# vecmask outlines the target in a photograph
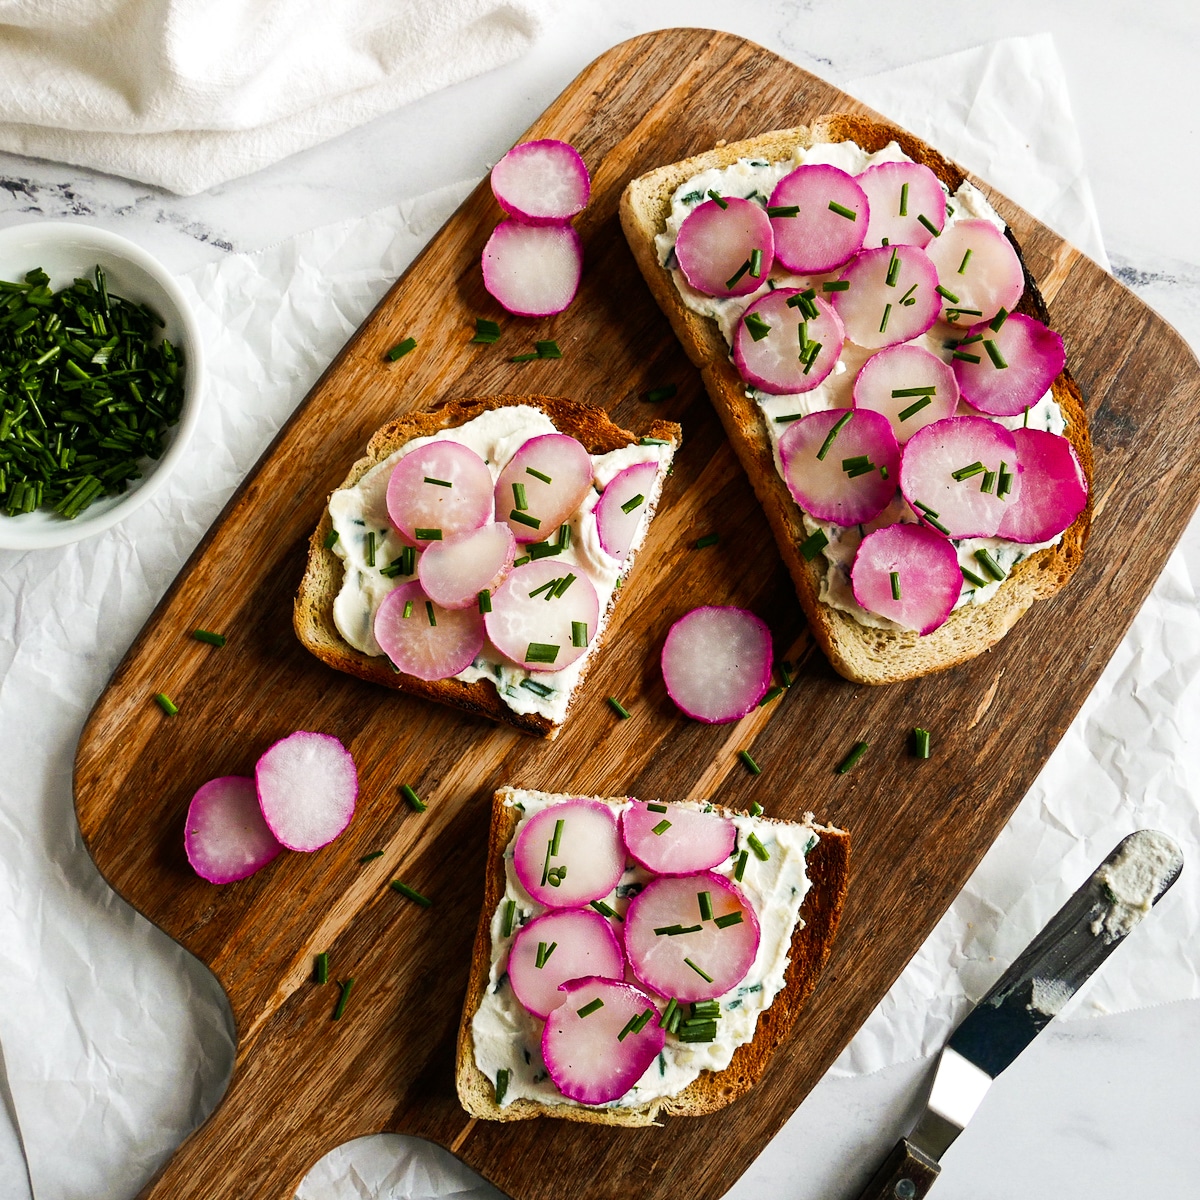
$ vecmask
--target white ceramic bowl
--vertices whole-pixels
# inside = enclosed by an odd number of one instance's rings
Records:
[[[0,509],[0,548],[29,549],[63,546],[108,529],[148,500],[160,488],[182,456],[199,419],[203,367],[201,342],[195,318],[177,282],[159,262],[139,246],[112,232],[75,222],[49,221],[0,229],[0,280],[20,281],[29,270],[40,267],[46,271],[55,290],[70,284],[77,277],[93,277],[96,264],[104,268],[111,293],[149,305],[165,322],[165,336],[183,352],[185,367],[184,393],[180,421],[166,434],[166,449],[159,460],[142,460],[143,477],[130,483],[122,495],[100,498],[71,521],[45,510],[10,517]]]

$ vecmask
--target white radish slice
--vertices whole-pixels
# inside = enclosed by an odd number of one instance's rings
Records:
[[[1007,508],[1019,497],[1021,485],[1016,444],[1010,431],[993,421],[977,416],[959,416],[936,422],[915,433],[904,448],[900,468],[900,485],[906,500],[916,514],[938,531],[954,538],[994,536]],[[1000,481],[1005,472],[1010,484],[1005,493]],[[975,467],[983,468],[965,476]]]
[[[481,457],[468,447],[447,439],[437,439],[411,451],[398,461],[392,471],[387,487],[386,500],[389,517],[407,543],[421,546],[478,528],[493,518],[491,473]]]
[[[673,624],[664,643],[661,660],[664,683],[672,700],[686,715],[705,723],[724,723],[740,719],[753,709],[769,687],[772,658],[771,634],[765,623],[752,613],[736,607],[706,606],[691,610]]]
[[[576,908],[609,895],[619,882],[625,867],[625,851],[619,835],[616,818],[611,807],[598,801],[582,798],[547,806],[523,822],[513,848],[513,866],[518,879],[533,900],[551,908]]]
[[[497,519],[507,522],[518,542],[553,540],[559,528],[580,506],[592,485],[593,473],[591,458],[580,442],[566,434],[553,433],[536,436],[524,442],[501,471],[494,489],[494,507]]]
[[[771,222],[761,205],[753,201],[730,197],[719,203],[715,200],[705,201],[692,210],[680,226],[675,245],[675,253],[681,270],[690,285],[700,292],[715,296],[735,296],[749,294],[761,286],[769,274],[774,258],[774,245]],[[756,274],[752,260],[755,250],[762,257]]]
[[[375,615],[373,630],[376,640],[392,663],[402,672],[427,681],[449,678],[463,671],[473,663],[484,645],[484,623],[477,607],[452,610],[436,604],[416,580],[391,590],[381,603]]]
[[[971,328],[968,337],[982,339],[964,341],[955,353],[952,365],[964,400],[977,410],[993,416],[1015,416],[1039,401],[1065,366],[1066,358],[1061,336],[1033,318],[1022,314],[1006,316],[998,331],[986,323]]]
[[[896,497],[901,453],[889,418],[868,408],[820,410],[791,423],[778,444],[785,482],[797,503],[815,519],[847,525],[871,521]]]
[[[491,592],[498,588],[512,567],[516,552],[516,541],[507,525],[493,522],[446,540],[431,542],[419,557],[417,567],[418,579],[428,598],[443,609],[462,609],[477,605],[480,592],[484,590]]]
[[[1006,236],[989,221],[982,219],[968,219],[952,223],[925,249],[937,270],[943,292],[944,318],[954,324],[965,325],[991,320],[1003,307],[1009,311],[1015,307],[1024,290],[1024,274],[1019,258]]]
[[[806,318],[803,308],[792,302],[802,295],[799,290],[779,288],[768,293],[749,306],[736,325],[734,340],[734,360],[740,374],[750,384],[772,394],[794,394],[813,390],[829,375],[836,365],[844,344],[844,333],[841,320],[831,306],[819,297],[809,297],[806,302],[817,309],[816,317]]]
[[[331,842],[347,828],[353,816],[358,792],[357,771],[351,755],[336,737],[318,732],[296,731],[273,744],[258,760],[255,767],[255,785],[262,814],[269,829],[284,847],[298,851],[314,851]]]
[[[776,259],[790,271],[802,274],[828,272],[844,264],[861,248],[869,226],[870,208],[867,196],[852,176],[838,168],[828,164],[806,164],[798,167],[780,180],[771,193],[769,208],[799,208],[795,216],[772,216]]]
[[[863,248],[876,248],[886,243],[911,245],[923,248],[944,228],[946,217],[946,197],[936,176],[927,166],[913,162],[890,162],[870,166],[856,177],[856,181],[868,198],[870,206],[870,220]],[[933,226],[932,230],[922,221],[921,216]]]
[[[493,194],[503,210],[517,220],[528,225],[548,225],[567,221],[584,209],[590,197],[590,177],[586,166],[577,151],[567,143],[550,138],[515,145],[492,168],[490,179]]]
[[[544,1019],[564,1001],[559,985],[570,981],[594,976],[619,980],[624,976],[625,958],[613,928],[605,917],[591,909],[551,910],[519,929],[510,948],[507,965],[510,982],[517,999],[533,1015]]]
[[[941,297],[937,294],[938,278],[937,270],[925,252],[917,247],[901,245],[864,250],[850,262],[840,278],[850,286],[845,290],[832,292],[833,305],[843,322],[848,340],[866,348],[881,348],[912,340],[927,331],[936,323],[941,307]]]
[[[582,1104],[599,1105],[614,1101],[626,1094],[651,1067],[666,1042],[652,999],[630,984],[594,978],[573,981],[562,986],[563,1002],[550,1014],[542,1034],[541,1052],[552,1082],[565,1097]],[[636,1033],[629,1024],[647,1013],[651,1014]]]
[[[718,866],[729,858],[736,842],[737,831],[732,821],[717,813],[707,813],[679,805],[649,804],[636,800],[622,815],[621,824],[624,842],[631,855],[644,867],[659,874],[668,875],[689,874]]]
[[[581,237],[572,226],[563,224],[537,226],[506,220],[497,225],[482,252],[482,269],[485,288],[506,310],[515,315],[531,317],[549,316],[564,311],[576,296],[582,271],[583,254]]]
[[[240,776],[227,776],[208,781],[197,790],[190,803],[185,825],[185,851],[189,862],[201,878],[216,884],[230,883],[247,877],[265,866],[281,853],[283,847],[268,827],[259,804],[254,779]]]
[[[851,579],[855,598],[862,607],[922,635],[929,634],[945,622],[961,594],[963,583],[956,550],[949,539],[923,526],[909,523],[896,523],[868,534],[861,543],[852,566]]]
[[[602,548],[611,556],[619,561],[625,560],[634,542],[639,527],[648,509],[658,471],[657,462],[636,463],[622,470],[607,484],[595,508],[598,535]]]
[[[626,955],[636,978],[649,989],[682,1002],[708,1000],[724,995],[744,979],[754,962],[760,939],[759,919],[749,901],[736,885],[711,871],[681,876],[661,876],[651,880],[631,902],[626,912],[624,930]]]
[[[533,672],[559,672],[585,654],[597,632],[600,612],[598,594],[586,573],[548,557],[515,567],[491,599],[492,609],[484,617],[487,635],[497,650],[514,662]]]
[[[1069,528],[1087,505],[1088,489],[1086,476],[1073,447],[1067,438],[1047,431],[1020,428],[1012,431],[1022,468],[1020,496],[1008,505],[997,531],[998,536],[1020,543],[1047,542]]]
[[[856,378],[853,391],[855,407],[880,413],[888,418],[897,441],[902,446],[920,428],[954,414],[959,400],[959,387],[952,368],[931,352],[918,345],[904,344],[882,350],[867,360]]]

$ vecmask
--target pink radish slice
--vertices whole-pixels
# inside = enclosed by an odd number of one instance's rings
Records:
[[[432,540],[441,540],[479,528],[493,518],[491,473],[481,457],[469,448],[449,439],[438,439],[412,450],[397,462],[389,479],[386,497],[388,515],[405,540],[414,545],[425,546]]]
[[[914,162],[891,162],[870,166],[856,177],[856,181],[868,198],[870,205],[870,221],[863,248],[881,247],[885,237],[891,245],[902,244],[925,248],[935,235],[920,219],[923,215],[938,232],[942,231],[946,221],[946,197],[936,176],[928,167]]]
[[[869,226],[870,206],[866,194],[849,174],[832,165],[809,164],[800,166],[781,179],[772,192],[768,207],[800,208],[794,216],[770,218],[774,234],[776,259],[790,271],[802,274],[830,271],[844,264],[861,248]]]
[[[664,643],[661,659],[664,682],[671,699],[688,716],[707,723],[724,723],[740,719],[753,709],[769,686],[772,660],[771,636],[767,625],[751,612],[735,607],[706,606],[691,610],[673,624]]]
[[[597,531],[602,548],[611,556],[619,561],[625,560],[634,541],[639,525],[647,512],[658,471],[658,462],[636,463],[620,471],[606,486],[596,506]]]
[[[1047,431],[1020,428],[1012,431],[1022,468],[1020,496],[1006,508],[997,532],[998,536],[1021,543],[1048,541],[1069,528],[1086,506],[1088,493],[1086,477],[1073,447],[1067,438]]]
[[[924,251],[916,247],[901,245],[864,250],[850,262],[840,278],[850,284],[847,290],[832,292],[833,305],[842,320],[848,339],[864,348],[881,348],[912,340],[935,325],[941,306],[941,298],[937,293],[938,279],[937,270]]]
[[[650,806],[639,800],[622,814],[621,823],[624,842],[631,855],[644,867],[659,874],[670,875],[689,874],[717,866],[729,859],[736,841],[736,829],[731,820],[716,813],[708,813],[674,804]]]
[[[959,416],[936,422],[915,433],[904,448],[900,469],[900,485],[906,500],[919,517],[932,510],[932,520],[943,526],[949,537],[957,538],[994,536],[1007,508],[1017,500],[1021,486],[1016,444],[1011,433],[1000,425],[983,417]],[[1005,497],[998,496],[1001,465],[1011,474],[1011,487]],[[986,470],[958,480],[953,475],[980,463]],[[987,472],[994,472],[990,490],[985,491]]]
[[[847,525],[871,521],[894,499],[899,477],[901,452],[888,417],[868,408],[820,410],[790,424],[778,445],[785,481],[795,501],[815,519]]]
[[[616,1100],[629,1091],[652,1065],[665,1044],[665,1034],[657,1019],[657,1011],[651,999],[632,985],[611,980],[592,978],[573,981],[562,986],[563,1002],[550,1014],[542,1035],[542,1055],[552,1081],[564,1096],[581,1104],[597,1105]],[[631,1021],[648,1011],[652,1014],[639,1031],[625,1032]]]
[[[429,681],[453,677],[470,666],[484,646],[484,620],[477,608],[447,609],[435,603],[416,580],[394,589],[382,601],[375,615],[373,630],[377,642],[394,665],[402,672]]]
[[[597,632],[600,611],[597,593],[588,576],[580,570],[549,556],[514,568],[504,583],[491,597],[492,609],[484,618],[487,635],[497,650],[514,662],[534,672],[559,672],[586,653]],[[547,586],[558,580],[558,587]]]
[[[988,321],[996,315],[1001,307],[1010,310],[1015,307],[1024,290],[1024,273],[1016,253],[1005,235],[986,219],[969,219],[952,223],[926,249],[936,268],[941,288],[955,298],[943,297],[945,319],[959,325],[970,325],[978,321]]]
[[[594,468],[587,450],[576,439],[564,434],[552,433],[533,437],[522,444],[500,473],[494,489],[494,505],[497,518],[507,522],[518,542],[553,540],[560,526],[579,508],[592,485]],[[519,507],[522,498],[526,507]]]
[[[681,222],[674,250],[681,270],[690,285],[702,293],[715,296],[747,295],[762,286],[770,272],[774,257],[774,246],[771,223],[762,207],[754,201],[730,197],[719,203],[712,199],[700,204]],[[761,253],[761,264],[757,275],[741,268],[750,262],[755,250]]]
[[[489,523],[475,530],[461,534],[447,540],[431,542],[419,557],[417,567],[418,579],[427,596],[443,609],[461,609],[477,605],[479,593],[484,590],[492,591],[499,587],[512,567],[515,558],[516,542],[507,524]]]
[[[611,979],[622,979],[625,968],[625,958],[613,928],[605,917],[591,909],[552,910],[531,921],[517,932],[509,953],[507,968],[514,993],[522,1005],[535,1016],[544,1019],[564,1001],[559,985],[569,981],[595,976]],[[544,957],[542,965],[538,966],[539,946]]]
[[[834,369],[845,343],[842,323],[833,309],[820,296],[811,300],[819,315],[807,320],[801,308],[788,302],[801,294],[799,290],[779,288],[768,293],[750,305],[736,325],[734,341],[734,360],[740,374],[748,383],[772,394],[790,394],[806,392],[815,389]],[[820,346],[814,356],[813,345]]]
[[[904,344],[885,349],[872,356],[860,370],[853,389],[855,408],[875,411],[887,417],[899,444],[903,445],[920,428],[954,414],[959,400],[959,388],[953,369],[934,354],[918,345]],[[916,389],[930,389],[920,394]]]
[[[262,814],[269,829],[283,846],[296,851],[314,851],[331,842],[347,828],[353,816],[358,792],[357,771],[351,755],[336,737],[318,732],[297,731],[274,743],[258,760],[255,767],[255,785]]]
[[[616,818],[611,807],[598,801],[581,798],[547,806],[523,822],[513,849],[513,866],[519,881],[534,901],[552,908],[576,908],[609,895],[619,882],[625,867],[625,852],[618,833]]]
[[[851,572],[851,579],[855,598],[862,607],[922,635],[930,633],[945,622],[961,594],[963,581],[955,548],[947,538],[923,526],[906,523],[897,523],[872,532],[860,544]]]
[[[531,317],[549,316],[564,311],[575,298],[581,276],[583,257],[582,242],[575,228],[564,224],[534,226],[507,219],[496,226],[482,253],[482,270],[486,289],[506,310],[515,315]]]
[[[655,878],[629,903],[624,928],[626,954],[637,979],[650,989],[683,1002],[708,1000],[724,995],[744,979],[753,964],[760,940],[759,922],[752,905],[735,885],[711,871],[681,876]],[[707,893],[714,919],[705,919],[701,894]],[[741,921],[715,923],[736,913],[741,915]],[[658,933],[667,929],[686,932]]]
[[[568,220],[584,209],[590,197],[590,177],[586,166],[577,151],[567,143],[550,138],[520,144],[509,150],[491,170],[490,180],[493,193],[504,211],[522,223],[535,226],[560,223]]]
[[[245,878],[267,865],[282,851],[283,847],[268,827],[259,804],[254,779],[240,776],[227,776],[208,781],[197,790],[190,803],[185,825],[185,851],[189,862],[201,878],[216,884],[226,884]]]
[[[969,337],[981,336],[982,340],[966,342],[959,347],[952,364],[964,400],[979,411],[995,416],[1014,416],[1039,401],[1065,366],[1065,352],[1060,335],[1032,317],[1014,313],[1006,318],[998,331],[986,323],[970,328]],[[1006,366],[1000,367],[993,354]],[[977,363],[962,355],[978,358]]]

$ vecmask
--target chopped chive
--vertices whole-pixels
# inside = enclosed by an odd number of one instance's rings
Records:
[[[981,492],[987,494],[991,494],[995,483],[996,475],[996,471],[985,471],[980,487]]]
[[[668,440],[649,437],[641,437],[637,444],[641,446],[663,446],[671,444]]]
[[[960,572],[966,580],[976,587],[982,588],[988,586],[987,581],[967,568],[960,565]]]
[[[893,398],[902,398],[926,396],[932,396],[937,394],[937,389],[935,385],[896,389],[892,390],[891,394]]]
[[[428,622],[431,627],[437,627],[437,621],[432,601],[426,600],[425,605],[427,614]]]
[[[989,323],[989,328],[994,332],[999,332],[1009,315],[1008,309],[1001,307],[994,318]]]
[[[774,417],[773,420],[777,423],[786,423],[801,419],[805,414],[798,412]]]
[[[511,1075],[511,1070],[507,1068],[501,1068],[497,1073],[495,1084],[495,1102],[497,1106],[500,1106],[506,1095],[510,1081]]]
[[[617,715],[622,719],[629,719],[631,714],[615,696],[608,696],[607,702]]]
[[[756,801],[752,803],[751,810],[751,815],[756,818],[763,816],[765,810],[761,804]]]
[[[514,928],[517,905],[515,899],[508,899],[505,903],[502,920],[501,931],[501,937],[506,938],[511,936]]]
[[[806,561],[811,562],[829,544],[827,536],[823,530],[817,529],[799,547],[800,552]]]
[[[737,882],[742,882],[745,870],[748,860],[748,851],[741,851],[738,858],[734,873],[734,877]]]
[[[923,397],[904,409],[899,414],[899,420],[902,421],[906,420],[913,416],[931,403],[931,398],[928,394]]]
[[[722,196],[713,189],[709,189],[707,194],[720,208],[724,210],[728,208],[728,203]]]
[[[557,942],[553,942],[548,945],[544,942],[539,942],[536,953],[535,966],[537,970],[543,968],[557,946]]]
[[[913,753],[915,757],[922,759],[930,759],[930,732],[926,729],[915,726],[912,732],[913,742]]]
[[[946,316],[948,321],[956,321],[961,315],[982,316],[982,312],[978,310],[957,307],[959,308],[947,309]]]
[[[163,712],[168,716],[178,715],[179,709],[166,693],[158,693],[153,697]]]
[[[509,361],[515,363],[522,363],[534,361],[542,357],[535,351],[515,355],[510,357]]]
[[[633,1032],[638,1034],[646,1026],[656,1013],[655,1008],[651,1007],[645,1010],[638,1016],[634,1019]]]
[[[810,342],[807,347],[801,359],[805,362],[804,374],[807,375],[814,365],[817,356],[822,348],[822,343],[816,342]]]
[[[923,214],[919,214],[917,219],[935,238],[940,237],[941,233],[931,221]]]
[[[897,249],[893,247],[885,279],[885,285],[895,287],[897,281],[901,265],[898,255]]]
[[[1023,427],[1028,428],[1030,406],[1027,405],[1024,409],[1023,420]]]
[[[714,924],[721,929],[742,923],[743,919],[743,915],[741,911],[736,911],[714,919]]]
[[[366,565],[372,567],[376,565],[375,561],[376,557],[376,535],[374,531],[370,531],[366,534],[365,541],[365,549],[364,553]]]
[[[1007,464],[1002,461],[999,468],[996,494],[998,498],[1002,499],[1010,492],[1012,487],[1013,473],[1007,469]]]
[[[996,343],[990,339],[986,339],[983,344],[985,349],[995,368],[1000,369],[1006,369],[1008,365]]]
[[[962,338],[958,343],[958,348],[982,341],[983,337],[982,333],[978,333]]]
[[[415,538],[419,541],[439,541],[444,539],[441,528],[417,528],[413,530]]]
[[[757,313],[752,312],[743,317],[743,322],[753,341],[759,341],[769,335],[772,327]]]
[[[408,885],[399,880],[391,880],[390,887],[397,892],[421,906],[427,908],[432,906],[432,901]]]
[[[710,976],[689,957],[685,957],[684,962],[694,971],[703,978],[707,983],[712,983],[714,978]]]
[[[836,214],[852,221],[857,219],[857,213],[853,210],[831,200],[828,205],[828,209]]]
[[[554,831],[550,845],[550,855],[554,857],[558,856],[560,851],[562,834],[565,826],[565,818],[557,818]]]
[[[783,694],[784,689],[776,685],[769,688],[758,703],[758,707],[763,707],[765,706]]]
[[[360,865],[366,864],[368,862],[376,860],[384,855],[384,850],[375,850],[360,857],[358,861]]]
[[[515,508],[520,511],[527,511],[529,506],[527,501],[524,484],[519,482],[513,482],[512,487]]]
[[[827,281],[822,284],[822,290],[825,292],[832,292],[845,291],[850,288],[850,280],[841,280]]]
[[[885,333],[889,320],[892,307],[891,303],[886,303],[879,330],[880,333]]]
[[[1006,578],[1005,573],[987,549],[979,549],[974,552],[974,557],[983,567],[986,573],[998,582]]]
[[[815,319],[819,315],[819,311],[815,304],[816,294],[815,289],[809,288],[799,294],[799,306],[804,317],[808,319]],[[787,303],[791,303],[790,299]]]
[[[654,931],[656,936],[675,936],[702,931],[702,925],[696,925],[685,927],[679,924],[674,924],[669,926],[657,927]]]
[[[553,579],[536,588],[528,593],[529,598],[534,598],[543,593],[554,590],[560,581],[559,579]]]
[[[701,921],[712,921],[714,916],[712,905],[711,891],[702,891],[697,893],[697,898]]]
[[[669,811],[667,804],[647,803],[646,807],[648,811],[660,813],[665,813]]]
[[[540,520],[516,509],[509,513],[509,519],[534,529],[540,529]]]
[[[555,597],[562,597],[576,579],[576,575],[570,572],[558,582],[553,593]],[[585,638],[586,636],[586,626],[585,628]]]
[[[657,836],[661,836],[663,834],[670,828],[672,823],[668,819],[664,819],[652,828],[651,832]]]
[[[642,399],[650,403],[657,403],[673,397],[677,392],[677,385],[673,384],[669,384],[656,388],[650,389],[642,394]]]
[[[841,465],[843,471],[851,471],[857,468],[870,465],[870,460],[868,455],[858,455],[843,459]]]
[[[402,615],[402,619],[406,619],[410,618],[414,609],[414,601],[410,599],[405,602],[405,606]]]
[[[694,545],[694,549],[703,549],[718,544],[720,539],[720,535],[716,533],[712,533],[703,536],[696,541]]]
[[[907,305],[920,284],[914,282],[911,286],[901,298],[900,303]]]
[[[525,472],[529,475],[547,484],[552,483],[552,477],[549,476],[531,467],[527,467]]]
[[[793,678],[790,665],[788,662],[781,660],[778,667],[781,679],[785,688],[790,688],[793,682]]]
[[[756,857],[762,861],[768,861],[770,857],[769,852],[755,833],[750,833],[747,838],[747,844]]]
[[[350,977],[343,981],[338,981],[338,985],[341,990],[332,1018],[334,1020],[340,1020],[346,1009],[350,995],[356,981],[355,977]]]
[[[631,513],[642,504],[645,502],[645,496],[639,493],[632,497],[620,506],[622,512],[627,514]]]
[[[623,922],[624,918],[617,913],[612,907],[602,900],[590,901],[590,907],[604,916]]]
[[[784,206],[783,205],[773,206],[767,205],[766,212],[769,218],[791,218],[797,216],[800,210],[798,205]]]
[[[752,774],[756,776],[761,774],[761,768],[747,750],[743,749],[738,751],[738,757]]]
[[[419,813],[425,812],[429,806],[421,800],[413,788],[408,784],[403,784],[400,788],[400,792],[413,810]]]
[[[617,1041],[623,1041],[628,1034],[635,1031],[635,1027],[639,1019],[639,1014],[632,1016],[622,1030],[617,1034]]]
[[[220,648],[225,647],[227,640],[224,635],[200,628],[193,629],[192,635],[195,640]]]
[[[526,678],[521,681],[520,686],[532,692],[542,698],[545,698],[553,694],[553,689],[537,681],[530,678]]]
[[[672,997],[661,1015],[659,1022],[660,1027],[667,1028],[676,1014],[679,1007],[676,999]]]
[[[679,1028],[677,1035],[681,1042],[690,1043],[698,1043],[714,1041],[716,1037],[716,1021],[692,1022],[686,1023]]]
[[[869,748],[869,743],[861,741],[856,743],[849,753],[838,766],[836,770],[838,774],[847,774],[858,763]]]
[[[556,660],[560,647],[556,644],[551,644],[531,642],[528,646],[525,661],[530,662],[551,664]]]
[[[426,483],[447,488],[452,488],[452,482],[426,476],[423,481]]]
[[[973,252],[972,248],[967,248],[957,272],[960,275],[964,274]]]
[[[565,550],[570,548],[571,542],[571,525],[568,523],[563,523],[559,529],[556,544],[560,550]]]
[[[580,1018],[585,1018],[605,1006],[602,999],[597,997],[576,1011]]]
[[[322,952],[315,955],[314,960],[314,982],[318,984],[326,984],[329,980],[329,956],[328,952]]]
[[[501,329],[499,324],[491,320],[483,318],[476,318],[475,325],[475,335],[470,339],[472,343],[493,344],[499,340]]]
[[[485,614],[492,611],[491,593],[489,589],[483,589],[477,593],[478,609],[481,614]]]
[[[909,185],[907,182],[902,184],[898,216],[907,216]]]
[[[406,355],[417,347],[417,342],[415,338],[409,337],[394,345],[386,354],[387,359],[393,362]]]
[[[400,568],[400,573],[404,575],[412,575],[416,573],[416,548],[412,546],[405,546],[399,558]]]
[[[854,410],[847,410],[843,416],[839,418],[830,430],[816,456],[818,460],[824,460],[827,454],[840,432],[851,419]]]
[[[761,277],[763,253],[761,249],[755,248],[751,250],[749,262],[749,273],[751,277],[756,279]]]
[[[966,466],[958,469],[952,472],[952,478],[957,481],[963,481],[976,475],[983,473],[986,469],[983,463],[978,460]]]
[[[331,549],[338,542],[340,535],[336,529],[331,529],[327,534],[323,540],[323,545],[325,549]]]
[[[741,265],[734,274],[729,279],[725,281],[725,286],[727,290],[732,290],[746,273],[751,269],[751,260],[747,259]]]
[[[948,528],[938,520],[938,516],[935,512],[924,510],[919,515],[919,519],[922,520],[945,535],[950,536]]]
[[[890,582],[892,598],[897,601],[902,600],[900,575],[898,571],[892,571],[890,574]]]
[[[958,350],[952,354],[952,359],[970,362],[976,364],[981,362],[981,356],[975,355]]]
[[[572,645],[575,647],[586,647],[588,643],[588,626],[586,622],[576,621],[572,621],[571,625],[572,629]]]
[[[935,289],[936,292],[952,304],[959,304],[959,297],[955,295],[939,284]]]
[[[552,339],[535,341],[537,357],[544,359],[559,359],[563,358],[561,350],[556,341]]]
[[[531,560],[536,561],[548,557],[555,556],[563,551],[561,545],[548,542],[536,542],[525,545]]]

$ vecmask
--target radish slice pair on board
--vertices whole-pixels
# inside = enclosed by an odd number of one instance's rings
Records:
[[[766,692],[770,682],[772,655],[770,631],[765,623],[748,611],[733,607],[707,606],[691,610],[672,625],[664,644],[661,657],[663,679],[670,698],[686,715],[705,723],[724,723],[740,719],[752,710]]]

